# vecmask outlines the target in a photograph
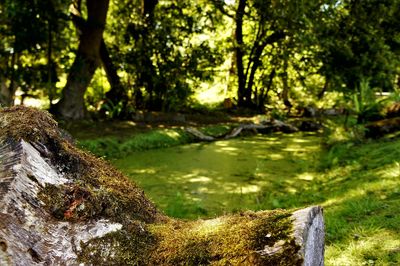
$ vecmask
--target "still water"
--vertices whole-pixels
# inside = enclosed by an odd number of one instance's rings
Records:
[[[162,149],[137,152],[112,163],[145,190],[147,196],[153,200],[167,215],[183,218],[212,217],[223,213],[247,209],[255,210],[282,207],[277,198],[287,193],[295,193],[297,188],[296,182],[302,182],[306,184],[314,178],[312,174],[320,148],[320,138],[314,135],[297,134],[277,134],[266,136],[261,135],[250,137],[219,141],[210,143],[200,143]]]

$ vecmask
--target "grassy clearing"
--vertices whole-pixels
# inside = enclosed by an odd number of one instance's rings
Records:
[[[131,157],[115,162],[117,166],[139,184],[160,208],[169,215],[182,218],[213,217],[224,213],[248,209],[256,210],[282,208],[297,208],[317,204],[324,206],[326,222],[326,265],[400,265],[400,138],[384,139],[376,141],[367,141],[357,138],[361,135],[358,128],[347,133],[332,123],[330,134],[325,136],[279,135],[270,136],[254,144],[251,138],[236,141],[244,143],[242,147],[233,140],[208,144],[202,144],[134,153]],[[148,143],[143,147],[131,143],[126,151],[163,147],[148,144],[166,138],[150,134],[147,139],[143,136],[138,138],[137,142]],[[204,132],[209,133],[220,134],[219,129],[212,128]],[[206,170],[199,164],[201,160],[205,160]],[[172,146],[179,143],[170,141],[166,146]],[[202,155],[198,153],[212,147]],[[168,170],[171,166],[175,168],[168,174]],[[116,152],[123,150],[122,146],[117,148]]]
[[[387,141],[371,142],[360,145],[345,145],[340,156],[336,157],[337,164],[323,174],[324,185],[319,188],[320,193],[325,194],[323,204],[326,208],[327,232],[327,265],[399,265],[400,261],[400,167],[399,163],[400,153],[400,140]]]
[[[268,150],[274,152],[267,157],[256,159],[258,155],[243,162],[256,170],[252,172],[237,160],[229,162],[216,157],[217,153],[208,155],[208,172],[203,172],[197,164],[191,165],[184,159],[178,160],[179,156],[191,158],[184,150],[171,149],[146,152],[139,157],[148,159],[145,166],[133,165],[130,159],[130,171],[127,166],[119,164],[122,169],[144,188],[149,195],[168,215],[183,218],[211,217],[225,213],[248,209],[256,210],[282,208],[296,208],[316,204],[324,205],[327,231],[326,265],[398,265],[400,261],[400,216],[398,211],[400,204],[400,140],[385,140],[360,144],[345,142],[332,146],[328,151],[315,150],[316,146],[311,144],[296,146],[290,137],[279,137],[271,140]],[[169,174],[160,158],[163,154],[176,162],[173,171]],[[233,146],[225,146],[221,144],[218,148],[238,159]],[[226,164],[227,168],[220,173],[214,167],[219,164]],[[226,175],[228,168],[236,171],[237,175],[235,180],[232,172]],[[180,167],[189,169],[189,173],[183,174]],[[207,155],[196,155],[198,160]],[[155,168],[151,158],[157,161]],[[204,149],[200,145],[194,149]]]

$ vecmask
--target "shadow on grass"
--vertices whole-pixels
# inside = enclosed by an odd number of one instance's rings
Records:
[[[329,151],[322,151],[320,147],[320,138],[316,136],[305,136],[300,134],[288,135],[270,135],[204,144],[197,144],[137,153],[115,162],[116,166],[138,183],[155,203],[169,215],[176,217],[189,219],[209,217],[247,209],[299,208],[311,205],[323,205],[325,210],[327,233],[327,265],[397,265],[400,260],[400,219],[399,215],[400,203],[400,140],[371,142],[358,145],[351,143],[343,143]]]

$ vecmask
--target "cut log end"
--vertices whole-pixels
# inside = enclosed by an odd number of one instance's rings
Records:
[[[292,217],[294,218],[294,236],[298,245],[301,247],[300,252],[301,255],[304,259],[304,265],[316,266],[320,266],[324,265],[324,253],[325,231],[324,221],[323,214],[323,209],[318,206],[314,206],[303,209],[297,211],[293,213]]]

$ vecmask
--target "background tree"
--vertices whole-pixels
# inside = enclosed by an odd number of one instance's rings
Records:
[[[97,67],[99,66],[100,60],[100,47],[102,42],[104,29],[106,25],[106,19],[109,2],[108,0],[102,0],[98,1],[92,0],[86,0],[87,14],[86,24],[83,26],[82,31],[79,37],[79,45],[74,62],[70,70],[65,88],[63,89],[61,99],[54,107],[54,112],[63,118],[72,119],[81,119],[85,117],[86,109],[84,99],[84,95]]]
[[[378,1],[374,0],[360,1],[349,0],[351,1],[341,1],[330,5],[326,4],[321,12],[325,15],[321,23],[314,24],[319,47],[318,56],[322,62],[320,73],[325,76],[328,85],[322,92],[328,89],[343,91],[347,93],[353,93],[364,79],[369,78],[371,88],[378,88],[385,91],[393,89],[399,72],[399,49],[400,45],[399,32],[399,19],[397,15],[400,7],[400,1]]]
[[[55,96],[54,84],[57,80],[59,66],[62,61],[61,51],[65,48],[64,42],[65,38],[63,31],[67,25],[67,17],[64,12],[66,5],[61,1],[10,1],[0,1],[0,36],[2,39],[0,46],[0,82],[1,86],[0,95],[0,104],[8,106],[13,105],[15,93],[18,89],[26,96],[42,96],[47,95],[51,101]],[[54,37],[57,33],[57,39]]]
[[[125,26],[124,34],[118,34],[117,27],[112,23],[121,23],[121,21],[111,21],[110,32],[105,33],[116,37],[114,44],[111,48],[111,53],[118,54],[118,63],[126,73],[125,78],[126,86],[132,96],[136,108],[145,108],[149,110],[158,110],[171,111],[183,108],[199,82],[212,78],[212,69],[220,58],[215,48],[211,48],[208,42],[201,40],[205,32],[212,34],[214,27],[214,18],[211,6],[202,1],[195,2],[191,1],[170,1],[166,2],[150,1],[137,2],[131,1],[126,1],[123,6],[119,6],[111,12],[122,19]]]

